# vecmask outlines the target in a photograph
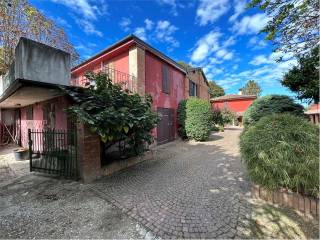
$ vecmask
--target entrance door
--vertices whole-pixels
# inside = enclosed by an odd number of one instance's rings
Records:
[[[157,141],[158,145],[166,143],[170,141],[174,140],[174,109],[164,108],[158,108],[157,110],[159,115],[161,116],[161,119],[157,126]]]

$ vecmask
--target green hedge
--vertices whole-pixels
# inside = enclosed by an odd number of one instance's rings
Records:
[[[270,190],[274,190],[283,187],[305,194],[315,196],[319,196],[319,127],[308,122],[304,119],[287,113],[285,114],[274,114],[262,118],[257,122],[242,133],[240,141],[240,146],[242,158],[247,166],[248,173],[252,181]]]
[[[177,111],[178,125],[179,125],[178,129],[178,133],[181,138],[186,139],[187,137],[185,128],[186,112],[186,106],[187,100],[182,100],[181,102],[180,100]]]
[[[205,100],[196,98],[191,98],[187,100],[186,105],[186,115],[185,126],[186,134],[189,139],[194,139],[198,141],[203,141],[207,140],[210,134],[212,124],[212,115],[211,106],[209,102]]]
[[[261,97],[255,100],[250,106],[247,110],[244,115],[244,126],[247,127],[252,124],[256,122],[261,118],[268,115],[276,113],[283,113],[287,112],[297,116],[303,116],[304,112],[303,107],[299,104],[295,103],[290,97],[283,95],[269,95],[267,96]]]

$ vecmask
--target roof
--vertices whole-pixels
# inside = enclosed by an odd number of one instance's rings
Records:
[[[226,95],[219,97],[215,98],[211,98],[210,100],[211,102],[220,101],[228,100],[247,99],[255,99],[258,97],[255,95],[243,95],[233,94],[229,94],[231,95]]]
[[[186,73],[186,70],[179,64],[175,61],[169,57],[153,47],[133,34],[132,34],[117,42],[110,46],[93,56],[84,61],[78,65],[72,68],[71,71],[73,71],[100,56],[124,44],[131,40],[143,47],[150,52],[154,54],[160,58],[184,73]]]
[[[315,114],[320,113],[320,104],[314,104],[310,105],[307,111],[305,111],[305,114]]]
[[[193,71],[200,71],[203,76],[204,79],[207,85],[209,86],[209,85],[208,81],[203,70],[201,67],[194,67],[186,69],[187,73]]]

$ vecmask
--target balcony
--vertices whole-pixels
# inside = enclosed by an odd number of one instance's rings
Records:
[[[117,84],[121,86],[124,91],[133,93],[136,92],[136,88],[137,80],[135,76],[117,70],[113,68],[105,67],[100,71],[102,72],[106,74],[107,74],[114,84]],[[71,80],[71,85],[80,86],[86,86],[86,85],[88,81],[85,76],[82,75],[78,77],[73,77]]]

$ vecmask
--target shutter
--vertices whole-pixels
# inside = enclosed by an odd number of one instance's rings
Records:
[[[189,81],[189,96],[192,96],[193,90],[192,91],[193,87],[193,83],[190,79]]]
[[[164,64],[162,66],[162,91],[165,93],[169,93],[169,85],[170,87],[169,79],[169,75],[168,66]]]

